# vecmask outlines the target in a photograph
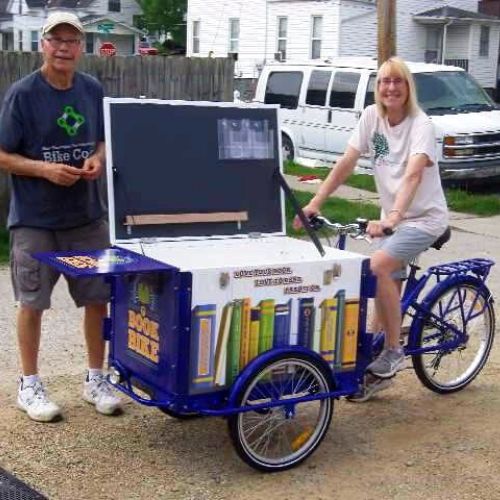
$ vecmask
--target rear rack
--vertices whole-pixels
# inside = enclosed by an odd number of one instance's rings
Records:
[[[470,259],[433,266],[428,269],[428,273],[436,275],[438,278],[441,276],[456,274],[472,273],[480,277],[484,280],[488,275],[491,267],[495,264],[493,260],[481,258],[473,258],[475,259]]]

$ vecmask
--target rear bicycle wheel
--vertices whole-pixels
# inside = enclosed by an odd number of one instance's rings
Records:
[[[238,406],[248,406],[279,401],[283,401],[283,405],[260,410],[239,413],[229,417],[228,422],[229,432],[238,455],[249,465],[258,470],[269,472],[283,471],[297,465],[313,453],[324,437],[329,427],[333,412],[333,400],[329,398],[294,404],[286,404],[286,400],[328,392],[332,390],[330,376],[319,362],[305,355],[296,354],[292,355],[281,355],[268,361],[242,388],[237,397]]]
[[[417,347],[436,347],[429,352],[413,355],[412,360],[417,377],[429,389],[438,393],[451,393],[461,390],[474,380],[486,363],[493,344],[495,329],[495,319],[493,306],[487,292],[472,279],[456,283],[443,290],[432,300],[429,309],[439,320],[433,319],[432,315],[424,319],[418,335]],[[452,327],[465,333],[464,339],[454,348],[443,348],[443,344],[457,339],[458,334]]]

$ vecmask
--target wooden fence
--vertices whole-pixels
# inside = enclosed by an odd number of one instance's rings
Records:
[[[94,76],[102,83],[106,97],[135,97],[144,96],[148,98],[207,101],[233,101],[234,60],[227,58],[201,58],[124,56],[104,57],[87,55],[82,57],[79,69]],[[42,62],[41,53],[0,52],[0,97],[2,101],[5,92],[12,83],[40,67]],[[4,225],[6,220],[8,200],[7,176],[0,170],[0,225]]]

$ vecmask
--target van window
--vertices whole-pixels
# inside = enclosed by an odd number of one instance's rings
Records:
[[[303,72],[270,72],[267,83],[264,101],[267,104],[279,104],[281,107],[289,109],[297,109],[300,91],[303,78]]]
[[[306,98],[306,104],[312,105],[325,106],[328,86],[330,79],[331,75],[331,71],[312,71],[309,82]]]
[[[360,77],[360,73],[342,72],[335,72],[330,98],[330,106],[333,107],[346,108],[350,109],[354,107],[355,98]]]
[[[375,92],[376,76],[377,75],[373,74],[369,77],[365,98],[364,106],[366,109],[366,107],[375,103],[375,96],[374,94]]]

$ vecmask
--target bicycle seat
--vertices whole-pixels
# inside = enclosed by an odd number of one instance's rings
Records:
[[[431,248],[436,248],[434,249],[440,250],[444,244],[448,242],[450,240],[451,236],[451,230],[449,226],[448,226],[444,232],[437,238],[431,246]]]

